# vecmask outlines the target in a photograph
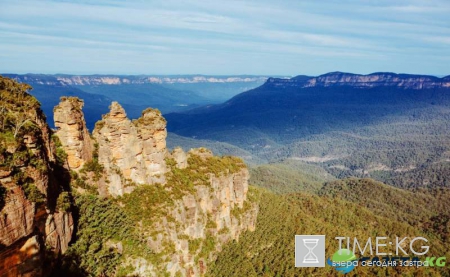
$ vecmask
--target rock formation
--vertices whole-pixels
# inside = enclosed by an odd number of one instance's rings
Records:
[[[167,169],[165,164],[166,150],[166,122],[159,111],[154,109],[146,109],[139,119],[132,121],[128,119],[124,110],[117,102],[113,102],[110,107],[110,112],[103,116],[102,120],[98,121],[93,132],[93,136],[97,145],[98,162],[104,169],[104,178],[95,184],[103,195],[119,196],[132,191],[136,185],[143,184],[164,183]],[[82,110],[83,101],[73,97],[65,98],[54,109],[55,124],[58,128],[57,134],[67,155],[68,164],[71,169],[78,170],[87,162],[93,159],[93,148],[91,139],[86,127]]]
[[[0,76],[0,106],[4,109],[0,110],[0,118],[5,124],[0,137],[0,276],[39,276],[46,275],[49,271],[45,269],[50,267],[55,260],[49,263],[43,261],[49,257],[57,256],[65,252],[72,237],[73,222],[69,204],[68,209],[62,209],[56,205],[64,188],[64,168],[58,166],[55,154],[55,148],[50,138],[51,132],[45,121],[45,118],[36,99],[27,93],[29,87]],[[5,118],[6,113],[11,117]]]
[[[149,244],[156,253],[162,252],[164,243],[174,245],[175,251],[170,257],[170,261],[165,265],[165,269],[172,277],[179,273],[183,276],[201,276],[206,273],[207,264],[215,259],[215,253],[221,250],[223,245],[232,240],[237,240],[242,232],[248,230],[253,231],[255,227],[258,209],[257,205],[251,204],[245,209],[244,204],[247,199],[249,173],[246,168],[242,168],[239,172],[220,176],[210,175],[209,185],[197,186],[195,194],[187,194],[181,200],[176,202],[174,207],[171,211],[170,217],[175,219],[174,224],[166,221],[156,226],[158,233],[155,237],[149,237]],[[202,257],[200,253],[208,240],[215,246],[207,257]],[[190,245],[198,240],[204,243],[195,251]],[[140,276],[147,276],[143,271]],[[157,276],[154,271],[152,276]]]
[[[127,267],[129,274],[140,276],[161,276],[162,271],[171,276],[200,276],[206,273],[207,264],[212,261],[225,243],[238,238],[243,231],[255,229],[258,206],[247,200],[249,172],[241,159],[232,157],[215,157],[210,150],[203,148],[193,149],[186,154],[180,147],[169,153],[166,148],[166,121],[158,110],[145,109],[139,119],[132,121],[127,118],[124,109],[116,102],[111,103],[110,112],[97,123],[93,133],[95,145],[91,140],[85,124],[82,111],[83,101],[76,98],[62,98],[60,104],[55,107],[55,123],[58,128],[57,135],[53,138],[37,101],[25,91],[30,87],[0,78],[0,99],[10,117],[0,112],[2,122],[7,126],[0,137],[0,276],[49,276],[59,257],[67,251],[72,238],[74,223],[71,212],[72,204],[69,182],[81,193],[89,193],[90,197],[105,196],[120,197],[118,202],[125,212],[130,205],[138,214],[140,206],[145,212],[149,206],[152,212],[129,223],[136,232],[135,237],[139,237],[139,250],[130,255],[128,238],[119,241],[111,240],[97,242],[109,251],[117,251],[121,260],[121,266]],[[135,254],[142,250],[151,254],[152,258]],[[131,212],[123,215],[130,220],[135,218]],[[151,196],[141,197],[147,191]],[[118,205],[112,201],[107,205]],[[144,201],[142,205],[134,202]]]
[[[299,76],[289,79],[268,78],[267,84],[273,86],[282,87],[291,86],[303,88],[314,87],[327,87],[346,86],[356,88],[391,87],[397,87],[405,89],[425,89],[450,88],[450,77],[439,78],[434,76],[403,74],[388,73],[384,72],[363,75],[339,72],[333,72],[315,77],[303,76]]]
[[[238,238],[243,231],[255,229],[258,206],[247,200],[249,174],[247,168],[239,158],[216,158],[211,151],[205,148],[191,149],[187,154],[179,147],[169,153],[166,148],[166,122],[159,111],[150,108],[143,111],[139,119],[132,121],[128,119],[124,110],[116,101],[110,105],[110,112],[98,121],[93,132],[93,136],[98,146],[98,163],[103,167],[104,185],[109,195],[116,197],[131,193],[138,186],[152,186],[163,185],[160,189],[164,190],[172,196],[166,202],[152,205],[161,205],[156,215],[148,220],[152,222],[151,226],[142,226],[139,230],[140,236],[146,236],[147,246],[153,252],[164,258],[157,263],[152,263],[142,258],[126,256],[124,263],[134,269],[131,273],[140,276],[159,276],[163,270],[173,276],[180,273],[184,276],[200,276],[206,272],[207,263],[212,261],[225,243]],[[192,188],[184,188],[180,187],[186,178],[190,178],[189,182],[196,185]],[[122,248],[122,242],[109,242],[109,245],[121,245],[117,249]],[[67,139],[61,139],[64,148],[68,150]],[[76,113],[75,121],[82,120],[83,115]],[[84,122],[73,122],[77,126],[84,126]],[[126,197],[119,200],[127,202]],[[130,205],[141,205],[134,202]],[[226,168],[231,165],[233,170]],[[137,195],[138,199],[145,196]],[[193,171],[197,174],[190,175]],[[192,244],[198,244],[195,248]]]
[[[187,167],[187,156],[186,154],[181,147],[177,147],[172,151],[171,156],[175,161],[177,166],[179,169],[183,169]]]
[[[91,160],[93,148],[89,133],[86,127],[84,116],[81,110],[84,104],[83,101],[75,97],[67,97],[61,98],[61,103],[54,108],[54,119],[57,130],[56,134],[59,138],[67,155],[68,164],[70,169],[75,170],[81,169],[85,162]]]
[[[109,184],[108,189],[110,195],[118,196],[124,193],[132,191],[134,187],[133,183],[138,184],[142,184],[165,183],[165,177],[164,175],[167,170],[164,159],[166,154],[166,123],[160,112],[152,109],[148,109],[143,112],[141,117],[133,122],[127,118],[125,111],[117,102],[113,102],[110,107],[110,112],[104,116],[102,120],[97,123],[93,132],[93,135],[98,144],[98,161],[104,167]]]

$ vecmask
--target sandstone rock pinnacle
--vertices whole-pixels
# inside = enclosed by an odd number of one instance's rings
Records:
[[[58,129],[56,133],[60,140],[67,155],[67,158],[70,169],[77,170],[81,169],[84,163],[92,159],[92,154],[93,148],[91,139],[85,123],[84,116],[82,112],[82,108],[84,104],[83,100],[81,100],[75,97],[62,97],[60,103],[54,109],[54,117],[55,125]]]
[[[102,117],[104,118],[96,124],[93,135],[99,146],[98,161],[105,169],[109,183],[108,188],[109,194],[116,196],[132,191],[137,184],[141,184],[164,183],[167,169],[164,158],[166,154],[166,138],[167,134],[166,123],[160,112],[152,109],[148,109],[143,112],[141,117],[133,122],[127,118],[125,111],[118,102],[113,102],[110,107],[110,112]]]

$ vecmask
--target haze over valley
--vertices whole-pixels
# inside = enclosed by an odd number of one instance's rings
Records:
[[[0,277],[244,277],[355,276],[450,277],[450,5],[448,0],[313,1],[213,0],[119,1],[115,0],[1,0],[0,15]]]
[[[137,76],[127,75],[123,76],[113,75],[87,75],[81,76],[75,75],[15,74],[2,74],[19,81],[29,83],[34,87],[31,93],[43,103],[42,109],[49,115],[48,123],[53,126],[52,114],[53,108],[59,101],[60,96],[76,96],[86,100],[85,110],[87,126],[92,130],[96,121],[107,111],[111,101],[118,101],[126,107],[128,115],[132,118],[138,118],[143,110],[150,106],[157,108],[164,113],[186,110],[203,105],[220,103],[243,91],[256,87],[264,83],[267,77],[261,76],[207,76],[197,75],[159,76],[141,75]]]
[[[261,86],[239,94],[220,104],[200,106],[190,110],[162,115],[158,109],[147,108],[133,121],[127,118],[127,110],[114,100],[117,95],[134,96],[128,84],[102,85],[115,88],[109,96],[90,93],[65,84],[54,85],[55,77],[41,76],[32,80],[40,87],[36,97],[51,97],[71,91],[76,96],[63,96],[52,110],[55,130],[48,129],[38,101],[26,92],[32,87],[2,76],[2,99],[6,112],[1,115],[6,128],[2,135],[2,189],[2,209],[9,219],[3,228],[22,228],[21,221],[11,213],[28,205],[53,207],[43,217],[57,218],[53,227],[48,221],[36,228],[57,228],[57,233],[21,231],[28,244],[42,238],[54,253],[63,253],[62,259],[52,266],[45,266],[32,254],[23,257],[20,263],[33,265],[35,276],[101,276],[159,276],[160,271],[170,275],[217,276],[258,275],[267,273],[286,276],[321,273],[320,269],[298,269],[293,266],[292,237],[297,233],[310,233],[319,228],[330,237],[336,236],[334,225],[340,225],[348,235],[360,231],[348,227],[349,222],[363,228],[367,219],[376,222],[378,232],[397,233],[411,232],[417,236],[429,236],[435,255],[448,249],[450,144],[448,127],[450,79],[430,76],[381,73],[362,75],[334,72],[316,77],[270,78]],[[107,112],[97,118],[92,133],[88,131],[83,110],[87,100],[104,104]],[[11,276],[24,272],[22,268],[13,266],[13,257],[7,251],[2,253],[4,261],[2,271]],[[2,238],[3,249],[11,249],[22,244],[20,235],[11,236],[4,232]],[[92,105],[87,109],[93,117],[102,113],[103,107]],[[51,147],[43,152],[22,136]],[[394,275],[413,272],[388,267],[384,272]],[[437,203],[424,205],[413,217],[408,211],[416,207],[414,203]],[[354,274],[374,274],[379,271],[360,268]],[[253,258],[246,262],[244,249],[252,249]],[[257,255],[268,242],[276,247]],[[25,216],[30,219],[37,216],[33,210],[25,210]],[[234,197],[218,197],[230,188]],[[432,275],[446,275],[446,270],[432,270]],[[218,201],[222,201],[223,212],[215,213]],[[367,191],[371,191],[378,200],[368,199]],[[107,252],[114,260],[101,260]],[[317,218],[329,218],[317,226]],[[23,197],[14,200],[13,190]],[[292,224],[301,219],[305,224]],[[303,212],[308,206],[308,218]],[[21,125],[19,119],[30,124]],[[40,174],[51,174],[43,179]]]

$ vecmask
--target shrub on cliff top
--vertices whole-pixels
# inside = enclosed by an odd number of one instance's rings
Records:
[[[33,88],[27,84],[19,83],[11,79],[0,76],[0,122],[1,130],[11,131],[14,137],[17,138],[24,131],[34,125],[36,117],[36,113],[40,113],[43,117],[42,111],[40,109],[40,104],[37,99],[27,92]]]

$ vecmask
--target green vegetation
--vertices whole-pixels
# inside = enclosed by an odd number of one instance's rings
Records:
[[[411,225],[420,228],[433,217],[439,214],[450,214],[450,189],[446,188],[427,190],[423,189],[415,191],[404,190],[381,183],[371,179],[363,179],[349,178],[345,179],[326,183],[318,193],[320,196],[346,200],[367,208],[379,215],[402,222],[406,222]]]
[[[440,162],[428,162],[416,168],[402,172],[380,172],[372,173],[372,177],[394,186],[396,187],[413,189],[418,188],[423,188],[450,187],[450,162],[446,161],[442,161]]]
[[[36,175],[31,172],[36,171],[40,174],[45,174],[48,170],[48,162],[43,155],[42,151],[45,146],[43,142],[43,136],[50,131],[38,124],[42,124],[39,120],[45,120],[45,116],[42,114],[39,101],[28,93],[31,88],[31,86],[17,82],[11,79],[0,76],[0,165],[0,169],[11,173],[14,182],[22,188],[27,199],[38,204],[46,202],[46,197],[36,186],[32,177]],[[4,202],[5,190],[0,195],[0,202]]]
[[[85,163],[80,171],[80,173],[84,174],[88,172],[92,172],[94,174],[93,181],[98,181],[102,177],[104,173],[104,169],[102,165],[98,162],[98,155],[99,147],[98,143],[94,143],[93,157],[92,160]]]
[[[149,107],[142,111],[141,115],[142,116],[135,120],[133,120],[133,123],[137,126],[149,126],[155,124],[155,120],[160,120],[160,124],[162,124],[166,125],[166,120],[161,116],[161,112],[157,109],[151,108]],[[145,117],[144,115],[148,113],[153,113],[157,116],[153,117]]]
[[[39,190],[34,184],[30,183],[24,183],[22,186],[23,189],[26,197],[29,201],[37,203],[44,203],[46,199],[45,195],[39,191]]]
[[[22,83],[18,83],[11,79],[2,77],[0,75],[0,122],[1,130],[10,131],[14,138],[23,137],[24,134],[34,129],[37,129],[34,123],[36,112],[40,112],[40,104],[36,99],[27,92],[31,90],[31,86]]]
[[[71,204],[70,196],[69,192],[64,192],[61,192],[57,199],[57,207],[58,211],[66,212],[70,211],[72,205]]]
[[[231,213],[236,219],[241,219],[243,215],[247,214],[247,213],[250,209],[255,208],[255,203],[257,203],[260,196],[258,195],[260,194],[257,189],[252,186],[249,186],[249,189],[247,195],[247,201],[245,201],[243,206],[242,208],[236,207],[232,210],[231,209]]]
[[[127,194],[120,198],[112,200],[100,199],[93,185],[103,177],[104,171],[98,160],[98,144],[95,145],[93,160],[85,164],[79,172],[69,172],[64,168],[67,164],[67,156],[58,137],[53,134],[50,149],[42,149],[48,145],[47,141],[50,137],[42,138],[51,134],[50,130],[36,128],[44,123],[35,121],[40,110],[38,102],[25,92],[30,88],[11,82],[19,87],[16,92],[21,95],[13,97],[1,90],[1,122],[4,127],[0,136],[0,170],[10,171],[14,182],[22,188],[27,199],[38,204],[47,202],[46,196],[40,192],[33,179],[35,175],[47,173],[52,182],[61,182],[61,186],[55,188],[48,208],[53,212],[72,212],[75,223],[75,239],[62,258],[61,264],[55,272],[56,276],[129,276],[134,271],[129,262],[135,258],[144,259],[157,267],[158,273],[163,273],[163,264],[175,252],[175,244],[169,240],[161,240],[162,250],[158,253],[152,253],[147,240],[160,232],[156,225],[162,221],[176,228],[182,227],[183,222],[178,222],[169,215],[174,202],[189,194],[195,195],[198,186],[209,186],[212,175],[219,177],[239,172],[246,166],[241,159],[227,156],[221,158],[190,155],[187,169],[178,169],[175,165],[175,161],[170,159],[166,161],[171,170],[165,175],[167,182],[164,186],[157,184],[138,186],[131,194]],[[195,247],[195,259],[208,258],[217,245],[217,238],[212,235],[218,225],[207,216],[201,218],[210,230],[206,231],[207,239],[192,242],[189,248]],[[70,187],[66,187],[64,182],[70,180],[74,187],[84,188],[83,194],[73,197]],[[4,205],[6,190],[0,185],[0,206]],[[48,262],[58,258],[50,254],[54,249],[47,245]],[[55,153],[49,160],[37,149]],[[207,150],[199,150],[199,154],[208,156]],[[23,103],[18,104],[14,102],[18,97]],[[247,204],[241,211],[249,209]],[[183,239],[189,240],[189,235]]]
[[[232,172],[237,172],[245,166],[241,159],[230,157],[217,158],[213,157],[204,159],[192,154],[188,161],[188,167],[184,169],[178,169],[174,160],[170,159],[165,160],[171,170],[166,176],[167,182],[164,186],[157,184],[137,186],[133,192],[113,200],[101,199],[89,190],[87,194],[75,196],[75,201],[78,217],[78,229],[75,242],[64,256],[61,274],[77,274],[83,276],[126,276],[133,272],[133,268],[125,262],[128,258],[143,258],[163,271],[160,267],[175,250],[175,246],[171,241],[161,241],[163,249],[160,253],[153,253],[147,245],[149,236],[154,238],[160,231],[157,226],[164,218],[170,224],[179,224],[169,215],[175,201],[180,199],[186,194],[195,192],[195,185],[209,185],[209,179],[212,172],[218,176]],[[196,259],[207,258],[216,246],[216,238],[210,235],[206,240],[189,240],[189,249]],[[57,210],[64,210],[70,206],[70,196],[63,191],[57,199]],[[79,173],[71,172],[73,183],[87,185],[83,177],[86,171],[86,167]],[[215,223],[206,217],[208,227],[213,228],[217,227]],[[189,239],[189,237],[181,235],[180,239]],[[120,243],[121,247],[116,246]]]
[[[11,153],[13,151],[19,146],[19,144],[18,140],[17,142],[13,134],[10,130],[5,130],[0,133],[0,149],[2,153],[6,152],[9,148]]]
[[[202,245],[201,250],[197,258],[208,258],[209,254],[216,249],[216,239],[215,237],[211,235],[207,235],[205,239],[203,240],[202,241]]]
[[[279,80],[267,83],[260,87],[237,96],[222,105],[206,109],[197,109],[195,113],[184,114],[182,113],[166,115],[169,125],[169,131],[178,135],[169,134],[169,143],[172,137],[179,144],[192,145],[192,136],[204,143],[228,144],[232,146],[223,150],[232,151],[253,163],[270,162],[270,166],[264,166],[256,170],[255,184],[283,193],[299,190],[314,190],[318,186],[309,187],[310,182],[287,181],[298,176],[273,164],[288,159],[295,159],[321,167],[336,178],[357,177],[362,178],[369,177],[397,187],[407,188],[449,186],[450,174],[449,166],[450,154],[450,100],[448,88],[436,89],[412,89],[404,87],[391,87],[379,86],[372,88],[365,88],[349,86],[303,87],[303,80],[294,79],[287,84]],[[239,152],[231,147],[238,147]],[[275,176],[282,176],[278,181]]]
[[[346,201],[338,197],[332,198],[303,193],[284,195],[278,195],[258,188],[260,209],[256,228],[254,232],[246,232],[236,241],[227,244],[219,254],[216,261],[210,265],[208,276],[333,276],[337,274],[332,267],[318,268],[294,268],[294,235],[299,234],[325,234],[327,239],[326,257],[330,257],[338,248],[338,244],[334,237],[339,236],[346,236],[364,239],[370,236],[423,236],[429,238],[430,255],[446,256],[450,254],[448,245],[443,243],[440,239],[424,230],[379,213],[372,209],[358,204]],[[347,276],[365,276],[370,273],[376,276],[447,276],[446,268],[441,271],[430,268],[370,268],[358,267]],[[408,213],[409,211],[404,210],[397,213]]]
[[[183,169],[176,168],[176,162],[172,159],[165,159],[170,171],[166,174],[167,182],[164,186],[158,184],[138,186],[132,193],[123,196],[117,200],[124,204],[124,210],[133,220],[143,222],[144,225],[149,226],[158,221],[163,216],[167,215],[167,209],[173,206],[174,201],[180,199],[186,194],[195,192],[195,186],[201,185],[205,186],[209,186],[210,173],[218,176],[230,173],[235,173],[246,166],[241,159],[234,157],[209,157],[204,160],[199,156],[195,155],[190,155],[187,168]]]
[[[337,249],[336,235],[363,238],[378,236],[423,236],[429,239],[430,255],[449,256],[450,242],[450,157],[448,96],[432,95],[443,100],[440,106],[397,96],[393,98],[388,94],[396,91],[361,91],[366,102],[361,105],[344,90],[329,91],[340,103],[331,102],[318,90],[311,90],[304,94],[294,90],[285,95],[279,94],[268,103],[261,103],[264,117],[258,115],[250,126],[243,126],[231,116],[221,122],[221,115],[211,115],[208,120],[226,123],[226,130],[214,129],[206,136],[232,142],[248,150],[243,150],[228,144],[214,144],[223,151],[238,151],[250,159],[259,156],[258,161],[273,160],[277,162],[251,168],[251,185],[243,208],[234,208],[230,213],[239,220],[256,202],[260,205],[256,231],[243,233],[239,239],[224,246],[216,261],[208,266],[209,276],[320,276],[337,274],[331,267],[300,269],[294,267],[294,234],[325,234],[327,238],[327,258]],[[174,203],[188,194],[194,194],[199,186],[210,187],[211,174],[217,177],[238,172],[246,166],[241,159],[227,156],[221,158],[190,155],[187,168],[179,169],[173,159],[165,160],[170,170],[166,175],[167,184],[138,185],[133,192],[113,200],[99,199],[94,183],[101,180],[105,171],[98,160],[98,144],[95,144],[93,161],[87,162],[79,173],[71,172],[72,185],[86,190],[84,195],[77,195],[73,200],[68,188],[61,192],[56,200],[56,211],[68,211],[75,205],[76,238],[63,258],[60,276],[129,276],[134,272],[127,259],[143,258],[159,268],[175,250],[174,242],[163,240],[161,253],[153,253],[148,246],[148,238],[155,239],[162,228],[161,223],[180,229],[183,225],[170,215],[171,210],[177,208]],[[23,190],[27,199],[39,204],[47,200],[31,178],[30,169],[40,173],[48,172],[48,163],[26,147],[23,137],[30,135],[36,138],[41,131],[34,120],[40,111],[38,102],[26,92],[31,88],[0,76],[0,170],[11,171],[14,180]],[[206,224],[206,239],[191,239],[186,235],[178,235],[179,240],[187,240],[189,251],[196,261],[208,259],[217,246],[218,239],[211,231],[217,228],[216,222],[205,216],[198,219]],[[370,273],[380,276],[448,276],[448,271],[431,268],[357,268],[348,276],[364,276]],[[65,166],[67,157],[57,136],[52,136],[58,166]],[[249,102],[229,101],[233,114],[239,114],[240,108],[248,112]],[[398,113],[374,116],[377,110],[401,108]],[[0,209],[4,207],[7,190],[0,184]],[[372,177],[398,187],[395,188],[371,179],[343,178],[349,176]],[[283,103],[283,109],[272,109],[272,103]],[[274,97],[271,92],[262,90],[262,96]],[[312,100],[317,101],[319,108],[311,110]],[[374,99],[383,102],[373,106],[367,105]],[[392,104],[392,100],[405,102],[398,106]],[[218,235],[231,231],[224,227]],[[199,154],[207,154],[206,149],[200,149]],[[46,147],[38,140],[37,147]],[[285,107],[292,109],[285,115]],[[266,122],[267,116],[274,121]]]
[[[98,158],[98,146],[99,148],[98,142],[94,144],[93,156],[92,160],[85,163],[79,172],[71,171],[70,173],[71,181],[71,185],[76,188],[80,188],[92,194],[96,195],[98,193],[95,183],[99,181],[104,175],[104,170],[103,166],[99,163]]]
[[[172,194],[159,184],[155,184],[153,185],[142,185],[137,187],[132,193],[123,195],[118,201],[124,204],[124,211],[130,219],[136,222],[141,222],[146,226],[151,226],[156,221],[161,219],[168,214],[165,208],[173,204]]]
[[[250,169],[251,176],[249,182],[253,185],[265,188],[277,193],[289,193],[302,191],[317,192],[322,186],[323,182],[336,179],[320,167],[302,162],[291,160],[287,160],[282,162],[258,166]]]
[[[450,217],[447,211],[447,214],[443,213],[439,213],[439,214],[430,218],[430,220],[423,224],[425,230],[431,233],[433,233],[437,235],[444,243],[450,244]]]
[[[75,204],[79,214],[76,237],[76,241],[69,249],[64,259],[61,274],[73,274],[76,269],[80,269],[88,274],[84,276],[113,276],[123,262],[122,258],[125,254],[134,257],[139,257],[148,258],[152,256],[151,251],[146,247],[146,243],[139,238],[138,234],[134,230],[135,225],[121,208],[109,200],[103,200],[93,195],[79,195],[75,197]],[[123,246],[116,246],[120,241]]]
[[[66,154],[61,142],[59,138],[56,134],[53,134],[51,137],[56,149],[56,156],[57,164],[61,166],[64,166],[67,160],[68,155]]]
[[[190,254],[195,255],[200,248],[202,243],[202,239],[198,239],[189,240],[188,249],[189,247],[189,253],[192,253]]]
[[[205,147],[211,150],[216,155],[221,156],[225,155],[236,156],[241,157],[248,165],[255,164],[261,164],[268,161],[258,158],[258,157],[243,149],[228,143],[209,140],[196,139],[185,137],[180,136],[176,134],[169,132],[167,138],[167,147],[170,149],[181,146],[185,151],[189,151],[189,149],[194,148]]]
[[[86,174],[81,173],[81,171],[79,175],[77,172],[73,171],[70,172],[71,178],[71,185],[76,188],[80,188],[86,190],[90,193],[96,195],[97,193],[97,188],[92,185],[90,185],[90,183]]]

